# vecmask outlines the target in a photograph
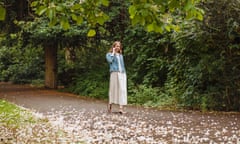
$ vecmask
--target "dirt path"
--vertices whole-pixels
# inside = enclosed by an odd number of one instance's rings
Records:
[[[128,106],[126,110],[126,114],[122,115],[115,113],[110,114],[106,113],[106,102],[97,100],[92,100],[67,93],[63,93],[52,90],[34,88],[26,85],[14,85],[7,83],[0,83],[0,98],[5,99],[16,104],[32,110],[32,111],[40,113],[47,117],[51,121],[55,122],[72,135],[70,142],[76,142],[81,139],[87,143],[150,143],[207,143],[217,143],[240,144],[240,113],[210,113],[206,114],[198,112],[183,112],[163,111],[138,107],[134,107]],[[117,110],[117,106],[113,107]]]

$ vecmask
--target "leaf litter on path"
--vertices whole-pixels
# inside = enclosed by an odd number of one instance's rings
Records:
[[[153,144],[163,144],[174,143],[178,144],[183,143],[189,144],[208,143],[215,144],[222,143],[235,144],[240,142],[240,126],[239,115],[227,115],[201,114],[177,112],[172,112],[160,111],[156,112],[151,110],[143,109],[133,112],[130,111],[125,114],[121,115],[117,113],[110,113],[110,114],[103,110],[87,110],[85,109],[77,110],[70,106],[64,106],[59,110],[51,109],[47,114],[34,113],[38,118],[47,119],[47,122],[33,123],[29,125],[20,127],[13,130],[10,130],[0,125],[0,143],[63,143],[61,144],[70,143],[85,143],[90,144],[94,143],[119,144],[117,143],[126,144],[134,144],[138,143]]]
[[[176,144],[205,144],[236,144],[240,143],[240,117],[239,113],[234,114],[230,113],[220,114],[192,112],[185,112],[163,111],[140,108],[127,108],[127,113],[122,115],[115,113],[108,114],[104,109],[106,103],[79,99],[75,98],[75,96],[50,90],[32,88],[28,86],[24,86],[2,83],[0,87],[0,97],[16,103],[20,105],[24,105],[31,109],[38,110],[43,113],[34,112],[36,116],[43,120],[42,122],[32,123],[28,125],[23,125],[15,129],[9,129],[0,123],[0,143],[12,143],[23,144],[27,143],[42,144],[63,144],[67,143],[72,144],[84,143],[129,144],[167,144],[171,143]]]

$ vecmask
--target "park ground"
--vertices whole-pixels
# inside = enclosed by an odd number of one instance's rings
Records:
[[[126,144],[176,144],[232,144],[240,144],[240,112],[210,112],[188,111],[174,111],[146,108],[139,106],[134,106],[128,105],[126,108],[126,113],[122,115],[117,112],[118,108],[114,105],[112,113],[107,113],[107,102],[75,95],[54,90],[33,87],[29,85],[16,85],[9,83],[0,83],[0,98],[15,104],[32,112],[35,116],[43,119],[47,119],[48,125],[44,124],[32,125],[12,131],[5,129],[0,129],[0,143],[64,143],[87,143]]]

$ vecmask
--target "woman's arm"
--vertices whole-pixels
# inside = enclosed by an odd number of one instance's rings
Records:
[[[110,63],[112,63],[114,58],[114,53],[107,53],[106,56],[107,61]]]

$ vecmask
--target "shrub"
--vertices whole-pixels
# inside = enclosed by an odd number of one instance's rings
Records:
[[[76,94],[89,97],[100,99],[107,99],[108,97],[109,77],[108,79],[109,75],[108,71],[102,70],[104,71],[98,70],[99,71],[93,70],[85,73],[82,73],[75,78],[73,83],[69,86],[69,88],[67,89]]]

